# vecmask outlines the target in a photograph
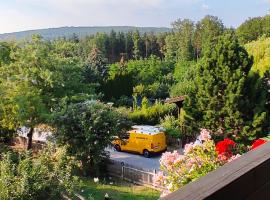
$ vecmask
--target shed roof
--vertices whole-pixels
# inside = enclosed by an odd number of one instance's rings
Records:
[[[179,96],[175,97],[169,98],[165,100],[165,103],[172,103],[183,102],[185,100],[185,96]]]

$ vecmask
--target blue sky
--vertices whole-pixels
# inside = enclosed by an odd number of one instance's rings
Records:
[[[208,14],[218,16],[224,23],[227,27],[236,27],[249,17],[262,16],[269,13],[270,7],[270,0],[0,0],[0,33],[19,31],[33,29],[66,26],[102,26],[121,25],[144,26],[163,26],[170,27],[171,22],[179,18],[188,18],[196,21]]]

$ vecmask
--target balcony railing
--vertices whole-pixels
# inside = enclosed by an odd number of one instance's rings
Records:
[[[224,165],[216,170],[211,172],[205,176],[191,183],[186,185],[175,192],[170,194],[161,200],[199,200],[203,199],[212,200],[240,200],[244,199],[253,200],[270,200],[270,141],[254,150],[252,150],[233,161]]]

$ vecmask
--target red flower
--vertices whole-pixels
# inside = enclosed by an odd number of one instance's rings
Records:
[[[217,151],[219,155],[225,155],[226,157],[230,157],[234,154],[232,152],[233,148],[237,145],[236,144],[233,140],[227,138],[225,139],[224,140],[217,143],[216,147],[216,151]]]
[[[266,140],[261,139],[257,139],[257,141],[256,139],[252,145],[251,149],[254,149],[263,144],[267,142]]]

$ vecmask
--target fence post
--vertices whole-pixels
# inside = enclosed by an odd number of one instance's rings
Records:
[[[122,168],[121,173],[122,179],[124,179],[124,162],[121,162],[121,168],[122,166],[121,170]]]

